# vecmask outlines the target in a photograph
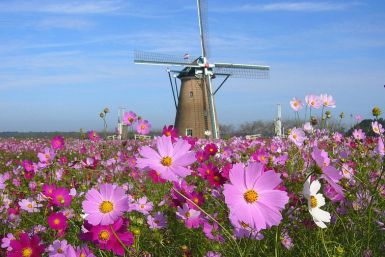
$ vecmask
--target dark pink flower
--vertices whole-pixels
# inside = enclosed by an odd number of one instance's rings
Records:
[[[63,149],[64,143],[64,138],[60,137],[62,136],[56,136],[58,137],[53,137],[53,140],[51,142],[52,147],[56,150],[60,148],[61,149]]]
[[[167,128],[168,127],[164,126],[163,131],[163,133],[162,133],[164,136],[171,137],[171,141],[174,143],[176,142],[179,137],[178,130],[179,129],[174,128],[173,130],[173,125],[171,125]]]
[[[209,155],[213,156],[217,153],[218,149],[218,147],[214,144],[207,144],[204,148],[205,153]]]
[[[7,256],[14,257],[37,257],[41,256],[45,252],[45,248],[44,244],[39,244],[40,242],[40,238],[36,235],[34,235],[30,241],[28,234],[24,233],[23,233],[19,235],[20,241],[16,240],[11,240],[10,245],[13,248],[12,251],[8,252]]]
[[[57,213],[53,213],[48,217],[47,221],[49,225],[52,229],[61,230],[62,230],[68,226],[67,222],[67,218],[66,217],[63,213],[59,212]]]

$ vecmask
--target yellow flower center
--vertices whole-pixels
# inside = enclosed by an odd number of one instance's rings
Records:
[[[297,135],[293,135],[293,138],[296,139],[297,137]]]
[[[110,237],[110,233],[106,230],[102,230],[99,235],[99,239],[103,241],[107,241]]]
[[[142,210],[145,206],[143,205],[141,205]]]
[[[114,208],[114,204],[109,201],[103,201],[100,205],[99,210],[103,213],[107,213],[111,212]]]
[[[159,220],[157,220],[153,221],[157,224],[159,223]]]
[[[377,126],[376,128],[374,128],[375,131],[379,131],[378,130]]]
[[[63,251],[60,247],[57,251],[58,253],[62,253]]]
[[[81,253],[80,256],[81,257],[86,257],[85,254]]]
[[[328,102],[326,101],[325,100],[324,105],[328,105]]]
[[[131,117],[130,118],[129,116],[128,121],[132,123],[134,119]]]
[[[209,151],[212,152],[215,150],[212,148],[210,148]]]
[[[21,253],[23,257],[28,257],[32,255],[32,249],[28,247],[26,248],[24,248]]]
[[[298,105],[297,101],[295,104],[294,102],[294,106],[297,107]]]
[[[345,169],[344,172],[346,174],[348,174],[348,170]]]
[[[156,172],[156,175],[159,176],[160,176],[160,173]]]
[[[166,132],[166,136],[171,136],[171,133],[170,132]]]
[[[51,194],[52,192],[52,190],[48,190],[48,193]]]
[[[262,160],[260,161],[265,161],[265,157],[262,156],[260,159]]]
[[[313,101],[312,100],[311,105],[315,105],[315,102]]]
[[[200,203],[199,202],[199,199],[197,198],[196,198],[192,201],[196,204]]]
[[[47,154],[45,157],[48,159],[49,157],[50,159],[50,155]]]
[[[318,204],[317,201],[317,199],[313,196],[311,196],[311,201],[310,199],[311,203],[311,207],[313,208],[316,208]]]
[[[32,208],[34,206],[31,204],[32,203],[28,204],[28,208]]]
[[[64,202],[64,198],[62,196],[58,196],[57,199],[60,203]]]
[[[358,139],[360,136],[358,133],[357,135]]]
[[[257,201],[258,200],[258,196],[257,192],[253,189],[251,189],[247,191],[246,192],[244,195],[244,199],[249,203],[253,203]]]
[[[142,125],[141,128],[142,130],[146,128],[145,125]]]
[[[61,222],[60,221],[59,219],[55,219],[54,222],[55,225],[57,225]]]
[[[191,215],[188,211],[185,215],[186,217],[190,217]]]
[[[185,189],[182,189],[181,192],[183,194],[185,194]]]
[[[214,180],[215,182],[219,182],[220,181],[220,177],[218,176],[214,176]]]
[[[171,166],[172,162],[172,161],[171,157],[167,156],[165,157],[163,157],[161,161],[161,164],[164,166]]]
[[[210,174],[210,170],[206,170],[206,174]]]

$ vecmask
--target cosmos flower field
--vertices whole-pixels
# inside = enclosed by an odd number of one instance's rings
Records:
[[[384,131],[378,123],[372,126],[378,137],[366,137],[364,132],[356,130],[350,138],[336,132],[315,128],[309,123],[292,129],[286,138],[277,137],[251,140],[235,136],[227,140],[213,139],[179,138],[173,126],[165,126],[161,138],[136,140],[102,140],[96,132],[90,132],[88,139],[78,140],[57,136],[50,140],[32,139],[28,140],[0,139],[1,256],[296,256],[383,256],[385,249],[385,234]],[[148,133],[148,122],[140,121],[136,130]],[[126,123],[133,126],[137,119],[132,113],[126,115]],[[310,106],[319,100],[319,96],[307,96],[306,102]],[[303,103],[295,97],[291,103],[294,110]],[[373,111],[373,116],[378,117],[381,113]]]

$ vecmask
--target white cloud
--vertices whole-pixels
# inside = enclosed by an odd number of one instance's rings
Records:
[[[250,12],[273,11],[285,11],[308,12],[315,12],[330,11],[343,10],[349,7],[356,5],[361,5],[357,2],[353,2],[344,4],[340,3],[322,2],[318,3],[308,2],[299,2],[295,3],[282,2],[278,3],[259,5],[246,5],[238,6],[230,8],[216,8],[211,11],[218,12]]]
[[[121,8],[118,1],[80,1],[70,2],[52,3],[52,1],[11,1],[7,2],[0,3],[0,12],[41,12],[59,14],[90,14],[107,13],[115,11]]]

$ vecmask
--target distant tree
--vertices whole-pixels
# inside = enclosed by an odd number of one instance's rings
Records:
[[[221,135],[221,137],[225,137],[226,135],[235,134],[236,132],[236,128],[234,124],[229,124],[227,125],[223,124],[219,124],[219,128]]]
[[[378,135],[374,133],[371,123],[375,121],[375,120],[370,119],[367,119],[363,120],[359,123],[355,125],[348,130],[346,134],[347,136],[351,136],[354,130],[357,129],[362,129],[363,133],[364,131],[367,137],[368,136],[377,137]],[[383,118],[379,118],[378,121],[383,127],[384,129],[385,127],[385,121]]]

